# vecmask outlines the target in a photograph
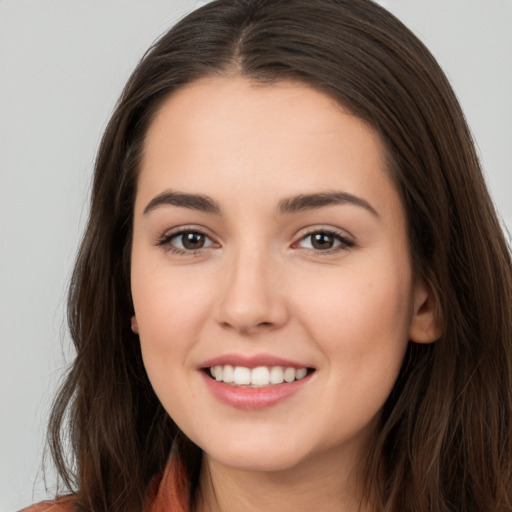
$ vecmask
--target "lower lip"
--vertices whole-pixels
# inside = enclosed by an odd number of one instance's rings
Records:
[[[286,383],[260,388],[237,387],[210,378],[205,372],[201,372],[206,384],[210,391],[216,399],[223,403],[239,409],[251,410],[255,410],[267,408],[277,404],[297,393],[310,381],[311,373],[302,379],[290,383]]]

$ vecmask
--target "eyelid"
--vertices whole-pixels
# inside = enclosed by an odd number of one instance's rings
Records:
[[[348,250],[356,245],[354,237],[345,230],[331,226],[319,225],[314,225],[302,229],[297,233],[291,246],[293,249],[301,249],[319,254],[325,255]],[[219,243],[209,230],[201,226],[195,225],[182,225],[168,230],[156,241],[155,245],[163,247],[167,251],[185,255],[193,255],[220,247]],[[182,249],[171,244],[171,239],[188,233],[197,233],[206,237],[211,243],[205,247],[201,247],[197,249]],[[308,237],[320,233],[330,235],[336,238],[339,243],[330,249],[320,249],[300,247],[300,243]]]
[[[314,254],[326,255],[346,250],[353,248],[356,244],[354,237],[346,231],[330,226],[315,225],[317,226],[310,226],[301,230],[295,237],[296,241],[292,243],[292,248],[303,249],[316,253]],[[327,234],[335,237],[340,243],[332,248],[323,250],[311,248],[303,248],[298,245],[309,236],[311,236],[318,233]]]
[[[195,225],[182,225],[166,231],[163,235],[158,238],[155,245],[163,247],[167,251],[177,254],[188,255],[194,255],[211,249],[213,248],[221,246],[209,232],[210,231],[203,227]],[[211,241],[210,245],[196,249],[181,249],[172,245],[170,241],[174,238],[188,233],[196,233],[204,236]]]

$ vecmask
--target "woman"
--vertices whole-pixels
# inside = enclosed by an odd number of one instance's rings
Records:
[[[368,0],[254,1],[219,0],[202,7],[180,22],[149,51],[131,77],[108,126],[97,159],[89,223],[75,269],[69,301],[69,321],[78,356],[52,412],[50,440],[57,467],[71,495],[33,510],[141,511],[321,510],[366,511],[512,511],[510,481],[512,290],[510,253],[491,204],[465,120],[446,78],[424,46],[395,18]],[[68,462],[62,447],[70,442],[74,459]]]

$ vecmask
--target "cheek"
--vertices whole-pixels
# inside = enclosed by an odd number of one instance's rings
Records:
[[[144,269],[133,269],[132,291],[135,310],[139,327],[139,336],[144,365],[150,381],[156,394],[164,407],[178,424],[182,423],[184,418],[188,420],[200,414],[195,402],[195,390],[191,388],[187,377],[197,371],[190,359],[194,346],[202,336],[207,314],[210,309],[209,302],[211,295],[208,287],[192,281],[182,272],[171,272],[167,269],[151,268],[145,265]]]
[[[134,252],[132,263],[131,288],[135,311],[141,333],[170,336],[171,331],[178,335],[187,326],[194,327],[196,323],[195,319],[203,314],[208,308],[209,299],[211,295],[208,281],[199,279],[190,270],[186,270],[166,264],[165,259],[161,257],[152,258],[157,260],[153,265],[150,257],[140,257]],[[176,327],[169,331],[172,326]]]
[[[161,379],[168,379],[187,363],[187,356],[191,348],[200,337],[205,324],[205,318],[211,308],[210,303],[212,295],[208,281],[195,279],[182,269],[172,267],[158,261],[152,265],[151,257],[143,254],[139,256],[134,250],[132,261],[132,296],[139,329],[139,335],[144,362],[150,378],[154,385]],[[174,369],[173,374],[168,373],[170,368]]]
[[[371,382],[374,374],[393,381],[399,369],[408,340],[410,317],[411,290],[410,279],[406,272],[397,271],[379,271],[368,268],[356,269],[339,269],[339,275],[327,279],[310,281],[307,292],[300,293],[303,300],[297,307],[302,308],[305,327],[326,357],[330,364],[342,367],[345,374],[357,375],[359,382],[365,375]]]

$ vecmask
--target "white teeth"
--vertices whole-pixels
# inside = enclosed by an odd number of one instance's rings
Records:
[[[223,368],[223,381],[226,383],[230,383],[234,382],[234,370],[233,366],[229,365],[225,365]]]
[[[294,368],[289,367],[285,369],[284,374],[284,380],[289,383],[294,381],[296,376],[296,372],[295,368]]]
[[[251,384],[251,371],[249,368],[236,366],[234,370],[234,381],[233,381],[235,385],[247,385]]]
[[[221,366],[215,366],[214,369],[214,375],[216,380],[218,381],[222,381],[223,379],[223,367]]]
[[[210,368],[210,372],[213,378],[220,381],[238,386],[263,387],[271,385],[282,384],[284,381],[288,383],[305,378],[308,372],[306,368],[283,367],[279,366],[270,367],[262,366],[251,369],[247,367],[227,365],[218,365]]]
[[[301,368],[296,371],[296,379],[299,380],[305,378],[307,374],[307,369],[305,368]]]
[[[277,367],[272,367],[270,373],[270,383],[273,384],[280,384],[284,382],[283,369],[284,368],[280,367],[276,366]]]
[[[268,386],[270,379],[270,373],[268,367],[256,367],[251,372],[251,384],[255,386]]]

